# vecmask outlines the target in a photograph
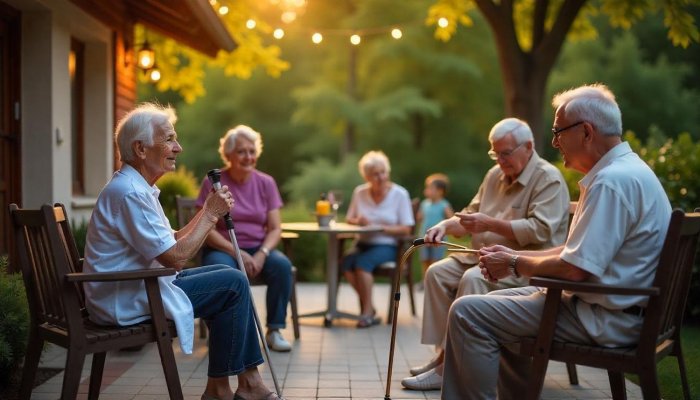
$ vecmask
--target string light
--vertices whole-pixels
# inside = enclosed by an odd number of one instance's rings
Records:
[[[391,34],[394,39],[400,39],[402,36],[402,32],[400,29],[396,28],[394,28],[393,30],[392,28]]]
[[[274,37],[279,40],[283,38],[285,34],[284,30],[282,28],[278,28],[273,31],[273,37]]]
[[[312,35],[312,42],[316,44],[317,44],[321,43],[323,39],[323,35],[321,33],[317,32]]]
[[[257,24],[255,20],[253,19],[248,19],[246,22],[246,27],[251,30],[255,28]]]
[[[220,15],[224,15],[228,14],[229,10],[230,9],[226,6],[221,6],[218,11]]]
[[[357,34],[353,34],[350,38],[350,40],[351,44],[355,45],[359,45],[361,41],[361,39],[360,35]]]
[[[442,17],[438,19],[438,26],[442,28],[446,28],[449,24],[448,18]]]

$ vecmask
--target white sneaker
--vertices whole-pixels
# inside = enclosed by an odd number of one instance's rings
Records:
[[[442,385],[442,376],[438,375],[434,368],[428,371],[423,373],[416,376],[404,378],[401,383],[405,388],[413,390],[419,390],[423,391],[428,390],[440,390]]]
[[[432,359],[427,363],[417,367],[410,368],[409,372],[412,376],[416,376],[420,374],[424,373],[440,365],[440,361],[438,361],[438,357],[436,355],[436,357]]]
[[[269,331],[266,335],[266,341],[268,345],[269,349],[279,352],[286,352],[290,351],[292,347],[290,343],[286,340],[278,330]]]

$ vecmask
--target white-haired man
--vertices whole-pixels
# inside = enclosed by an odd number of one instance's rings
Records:
[[[544,276],[569,280],[647,288],[652,284],[671,215],[671,206],[663,188],[651,169],[621,139],[622,130],[621,113],[614,96],[603,84],[580,87],[557,95],[552,99],[555,112],[552,144],[562,155],[566,166],[586,174],[579,183],[581,193],[566,243],[556,248],[542,251],[516,251],[504,246],[494,246],[482,249],[479,266],[484,277],[492,281],[503,279],[514,273],[523,277]],[[504,346],[526,336],[537,336],[545,297],[543,291],[535,287],[499,290],[485,295],[465,296],[454,303],[449,314],[442,399],[488,399],[521,397],[530,375],[530,359],[511,352]],[[613,347],[630,346],[638,341],[647,298],[643,296],[623,296],[564,292],[554,335],[557,341]]]
[[[543,249],[561,245],[565,240],[568,223],[569,193],[564,179],[559,170],[538,155],[534,148],[533,137],[530,127],[523,121],[515,118],[507,118],[494,125],[489,134],[491,149],[487,154],[498,164],[488,171],[476,195],[465,209],[451,218],[442,221],[427,231],[425,237],[426,241],[440,241],[448,234],[456,236],[471,235],[472,248],[478,249],[484,246],[499,244],[518,249]],[[506,278],[494,283],[483,279],[478,268],[471,268],[479,261],[475,255],[453,255],[431,265],[426,272],[422,335],[421,343],[438,347],[438,355],[425,365],[410,369],[413,376],[402,379],[402,386],[417,390],[437,390],[441,387],[447,317],[450,306],[456,298],[471,294],[481,294],[498,289],[523,286],[527,284],[527,279],[515,277]]]

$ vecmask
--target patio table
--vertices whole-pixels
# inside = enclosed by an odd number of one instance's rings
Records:
[[[326,278],[328,291],[327,294],[327,309],[319,311],[300,315],[299,318],[324,316],[324,326],[328,327],[332,326],[332,320],[338,318],[359,319],[359,315],[349,313],[337,310],[338,270],[338,235],[350,233],[369,233],[382,231],[381,226],[363,226],[355,225],[339,222],[334,222],[327,226],[319,226],[317,222],[292,222],[281,224],[282,230],[288,232],[307,233],[305,232],[327,234],[328,236],[326,255]]]

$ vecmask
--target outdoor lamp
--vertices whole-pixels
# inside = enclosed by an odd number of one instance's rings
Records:
[[[139,67],[144,70],[148,70],[154,67],[155,61],[155,53],[146,40],[143,45],[137,54],[137,62]]]
[[[152,67],[152,68],[147,71],[149,78],[152,82],[157,82],[160,80],[161,76],[161,72],[157,65],[156,66],[155,61]]]

